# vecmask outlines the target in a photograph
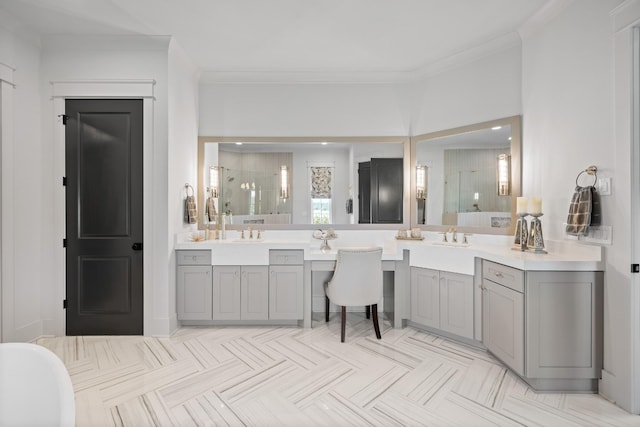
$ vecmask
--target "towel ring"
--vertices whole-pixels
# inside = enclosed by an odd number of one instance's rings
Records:
[[[188,196],[192,196],[194,195],[194,191],[192,186],[186,182],[185,187],[187,195]],[[192,192],[191,193],[191,194],[188,193]]]
[[[579,173],[576,177],[576,187],[577,187],[581,186],[577,183],[582,175],[585,174],[593,176],[594,181],[593,182],[590,186],[594,186],[597,182],[597,167],[593,165],[587,168]]]

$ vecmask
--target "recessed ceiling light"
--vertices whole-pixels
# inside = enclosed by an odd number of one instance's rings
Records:
[[[329,143],[325,142],[321,142],[321,145],[326,145]]]
[[[492,127],[491,130],[497,130],[501,129],[501,126],[494,126],[496,127]]]
[[[244,143],[240,142],[235,142],[235,145],[241,145]]]

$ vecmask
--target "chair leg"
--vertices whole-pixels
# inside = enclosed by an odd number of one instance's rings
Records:
[[[372,306],[373,322],[376,335],[377,339],[381,339],[381,335],[378,320],[378,315],[377,304],[373,304]]]
[[[329,311],[330,301],[328,297],[329,296],[325,296],[325,321],[328,322],[329,322]]]
[[[341,309],[341,342],[344,343],[345,341],[346,318],[346,306],[342,306]]]
[[[366,319],[370,319],[370,307],[368,304],[365,308],[366,315]]]

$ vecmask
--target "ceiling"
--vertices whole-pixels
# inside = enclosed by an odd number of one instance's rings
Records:
[[[0,0],[0,22],[38,34],[44,38],[53,35],[171,35],[204,72],[295,72],[299,73],[390,72],[400,73],[417,72],[461,53],[517,36],[517,31],[540,11],[557,0],[221,0]]]

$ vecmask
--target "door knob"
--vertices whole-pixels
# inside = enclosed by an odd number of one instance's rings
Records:
[[[137,242],[132,245],[132,249],[135,251],[139,251],[143,249],[143,244],[141,242]]]

